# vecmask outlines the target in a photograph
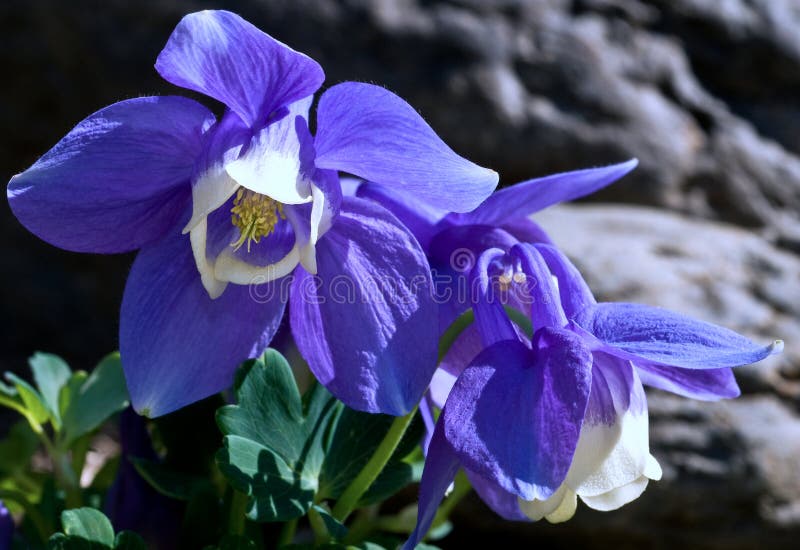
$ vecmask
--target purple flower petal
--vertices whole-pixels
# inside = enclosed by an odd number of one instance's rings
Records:
[[[527,218],[521,218],[506,222],[500,227],[521,242],[532,243],[554,244],[552,240],[545,230],[537,223]]]
[[[448,211],[438,208],[422,201],[416,196],[403,190],[368,182],[360,185],[357,190],[357,196],[363,198],[375,201],[381,204],[396,216],[412,233],[426,251],[429,244],[436,232],[436,225],[447,215]]]
[[[561,303],[567,318],[572,319],[587,308],[596,304],[596,300],[585,281],[577,269],[562,252],[554,246],[545,244],[538,244],[534,246],[544,259],[549,270],[557,278]]]
[[[193,258],[188,236],[176,232],[159,243],[143,248],[135,260],[125,288],[120,318],[120,351],[133,406],[141,414],[152,417],[160,416],[220,391],[232,384],[235,370],[242,360],[261,354],[277,329],[284,310],[284,303],[278,290],[280,282],[257,286],[245,286],[230,284],[221,296],[214,300],[210,299],[202,284]]]
[[[459,378],[449,396],[443,414],[445,435],[465,467],[496,483],[502,488],[527,500],[548,498],[563,482],[573,458],[585,412],[591,384],[591,354],[578,336],[564,330],[545,328],[537,332],[534,339],[535,351],[530,350],[520,342],[508,341],[492,345],[478,356]]]
[[[162,77],[173,84],[202,93],[220,101],[237,113],[248,126],[263,124],[272,112],[290,103],[313,94],[324,81],[324,72],[315,61],[274,39],[237,15],[226,11],[213,11],[207,10],[186,15],[178,24],[158,58],[155,67]]]
[[[638,162],[635,158],[624,163],[598,168],[555,174],[540,178],[529,180],[497,191],[473,211],[459,216],[459,223],[468,224],[501,225],[515,219],[525,218],[551,205],[579,198],[592,193],[612,183],[625,175],[637,166]]]
[[[313,98],[310,96],[294,103],[289,106],[287,115],[256,132],[245,151],[238,159],[226,165],[226,172],[240,185],[257,193],[268,196],[283,204],[301,204],[311,200],[310,177],[302,173],[301,159],[310,155],[313,159],[313,141],[307,126],[306,117]]]
[[[317,113],[318,119],[316,141],[318,167],[344,171],[383,185],[395,186],[435,207],[456,212],[468,211],[479,205],[497,185],[498,177],[496,172],[480,167],[456,154],[442,141],[413,108],[396,95],[380,87],[364,83],[346,82],[328,89],[321,97]]]
[[[519,338],[519,332],[505,311],[502,296],[496,287],[490,273],[490,267],[495,261],[505,259],[505,251],[493,247],[483,252],[478,259],[470,275],[470,288],[473,293],[473,309],[475,317],[474,322],[484,347],[488,347],[497,342],[510,341],[516,342]]]
[[[684,316],[664,309],[636,304],[618,303],[600,303],[581,313],[576,320],[581,327],[592,334],[604,345],[605,351],[633,361],[640,366],[649,364],[697,369],[710,369],[739,366],[754,363],[782,350],[783,344],[780,340],[766,346],[762,346],[731,330]]]
[[[643,384],[657,388],[690,398],[708,401],[716,401],[721,399],[738,397],[741,393],[731,368],[707,369],[687,369],[675,367],[665,367],[652,364],[636,364],[637,370]]]
[[[417,523],[415,529],[403,546],[401,550],[413,550],[416,546],[426,535],[434,519],[439,506],[448,488],[454,479],[459,467],[458,459],[444,436],[441,421],[438,422],[429,446],[420,485]]]
[[[467,476],[473,488],[480,497],[493,511],[506,520],[517,521],[528,521],[528,518],[521,511],[519,507],[517,495],[506,491],[490,480],[470,470],[465,470]]]
[[[175,224],[190,198],[190,180],[195,162],[201,153],[203,132],[213,123],[214,117],[205,107],[189,99],[167,96],[136,98],[111,105],[86,118],[31,167],[11,180],[7,189],[9,204],[16,217],[35,235],[56,246],[77,252],[115,253],[134,250],[159,238]]]
[[[347,405],[355,409],[397,415],[404,415],[417,404],[428,385],[435,369],[438,337],[436,305],[432,297],[430,271],[423,252],[414,238],[393,215],[379,205],[362,199],[346,197],[336,222],[317,244],[317,277],[299,268],[291,292],[291,325],[298,347],[318,380]]]
[[[512,248],[511,255],[519,260],[523,272],[526,276],[526,293],[529,298],[531,319],[535,328],[546,326],[553,327],[564,327],[568,322],[561,304],[559,293],[554,284],[548,267],[540,253],[531,244],[521,244]]]

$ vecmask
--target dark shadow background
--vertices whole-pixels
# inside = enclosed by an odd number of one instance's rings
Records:
[[[202,8],[229,8],[280,40],[318,60],[326,70],[328,85],[350,79],[383,84],[410,101],[457,152],[499,171],[505,185],[534,176],[639,157],[641,164],[634,174],[591,200],[634,203],[738,225],[763,238],[764,246],[794,258],[800,247],[800,4],[792,0],[479,0],[273,0],[210,2],[195,0],[88,1],[6,0],[0,4],[0,136],[0,174],[7,178],[25,169],[81,119],[111,102],[140,95],[186,93],[160,80],[152,64],[181,15]],[[132,256],[79,255],[55,249],[26,232],[4,202],[0,210],[0,370],[23,370],[26,358],[39,348],[62,355],[76,368],[88,368],[117,345],[118,309]],[[733,495],[718,484],[706,486],[691,477],[700,470],[685,467],[670,489],[649,489],[646,503],[630,505],[630,512],[604,515],[582,510],[568,526],[516,526],[497,522],[475,501],[466,507],[467,523],[456,531],[460,541],[478,540],[471,531],[504,533],[511,548],[533,534],[548,545],[657,547],[684,542],[703,547],[749,547],[759,541],[788,546],[800,531],[800,482],[794,474],[780,482],[792,490],[776,495],[748,469],[760,467],[744,461],[736,482],[757,484]],[[729,465],[742,435],[716,432],[684,418],[682,426],[708,437],[702,455]],[[778,294],[798,297],[798,273],[792,270]],[[800,305],[791,300],[776,309],[795,320]],[[800,393],[780,398],[795,415]],[[696,457],[697,447],[676,445],[671,452]]]

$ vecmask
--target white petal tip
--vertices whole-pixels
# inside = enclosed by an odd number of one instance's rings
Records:
[[[777,339],[773,341],[773,342],[770,346],[770,354],[776,354],[781,353],[784,349],[784,341],[780,339]]]

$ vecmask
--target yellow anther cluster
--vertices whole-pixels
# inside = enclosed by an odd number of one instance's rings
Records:
[[[267,196],[256,193],[241,187],[237,191],[231,211],[232,215],[232,224],[240,230],[240,238],[231,245],[236,250],[240,249],[246,242],[249,253],[252,242],[259,243],[260,239],[272,233],[279,219],[286,219],[282,209],[282,204]]]

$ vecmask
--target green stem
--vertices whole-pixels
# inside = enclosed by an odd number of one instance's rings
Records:
[[[320,546],[330,541],[330,533],[329,533],[322,517],[317,510],[312,507],[308,512],[309,522],[315,535],[315,546]]]
[[[245,524],[247,504],[247,495],[235,490],[232,490],[229,513],[229,533],[233,535],[244,535],[245,531]]]
[[[299,519],[295,518],[284,523],[279,536],[277,543],[277,547],[285,546],[291,544],[294,538],[297,528],[298,520]]]
[[[18,491],[4,489],[0,489],[0,500],[13,501],[23,507],[25,515],[31,522],[41,538],[42,542],[47,542],[51,533],[43,517],[34,504],[30,502],[24,494]]]
[[[359,510],[355,519],[349,528],[343,541],[345,545],[355,545],[365,540],[374,529],[374,522],[378,514],[378,505],[372,505]]]
[[[417,406],[409,414],[395,419],[386,435],[368,462],[346,489],[334,507],[332,513],[333,517],[343,523],[355,508],[363,495],[369,488],[386,465],[400,442],[417,411]]]
[[[72,465],[65,451],[61,451],[55,446],[46,433],[42,430],[37,434],[52,462],[55,476],[58,483],[65,492],[65,502],[67,509],[80,508],[82,505],[82,496],[78,476],[72,468]]]

